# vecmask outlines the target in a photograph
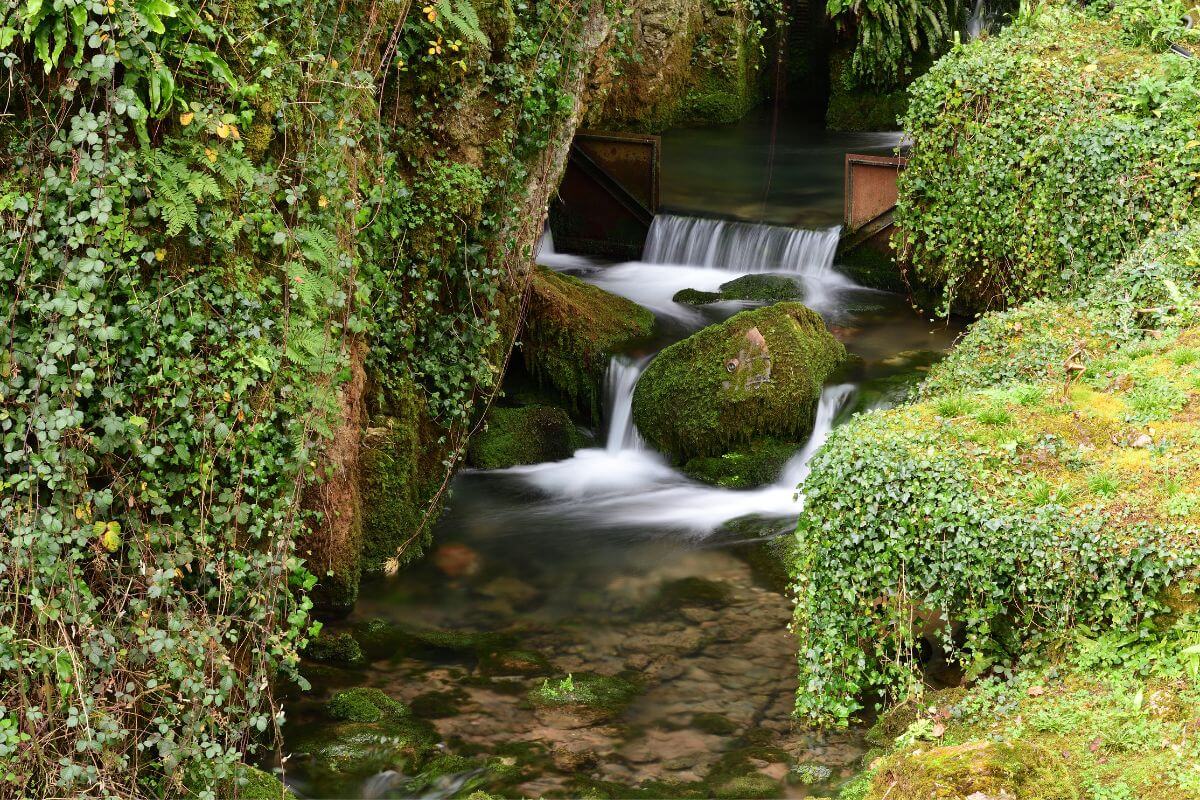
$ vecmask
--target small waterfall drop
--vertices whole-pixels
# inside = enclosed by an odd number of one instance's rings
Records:
[[[988,11],[984,0],[977,0],[966,21],[965,28],[966,39],[973,42],[990,29],[994,15]]]
[[[611,455],[625,450],[640,451],[645,449],[645,444],[632,419],[632,397],[637,381],[650,358],[633,359],[621,356],[611,358],[605,380],[605,409],[608,422],[606,449]]]
[[[823,276],[831,271],[841,231],[840,226],[814,230],[715,219],[659,214],[654,218],[643,252],[643,261],[655,264],[677,264],[727,269],[738,272],[776,272]]]
[[[815,414],[813,431],[801,450],[786,463],[777,484],[794,489],[803,484],[810,471],[809,463],[815,454],[828,438],[839,415],[848,406],[856,391],[855,384],[840,384],[825,387],[820,396]]]

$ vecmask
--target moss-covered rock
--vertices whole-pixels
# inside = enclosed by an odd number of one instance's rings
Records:
[[[677,303],[691,305],[704,305],[721,301],[723,298],[720,292],[713,292],[700,290],[689,288],[678,290],[672,297],[672,301]]]
[[[653,314],[641,306],[572,277],[539,267],[532,280],[529,305],[522,340],[522,352],[526,367],[538,379],[553,386],[579,409],[589,413],[593,421],[598,421],[602,403],[603,381],[611,356],[624,351],[651,334],[654,324]]]
[[[681,460],[724,453],[762,436],[772,436],[795,442],[809,433],[821,386],[845,356],[845,348],[830,335],[819,315],[797,303],[783,303],[737,314],[725,322],[708,327],[660,352],[640,378],[633,397],[633,416],[639,430],[649,443]]]
[[[690,459],[684,463],[682,469],[689,477],[714,485],[732,489],[746,489],[769,484],[779,477],[783,467],[802,445],[792,442],[787,442],[769,437],[753,440],[747,445],[717,456],[705,456]]]
[[[754,273],[745,275],[720,285],[720,294],[723,299],[762,302],[777,302],[801,299],[804,293],[802,287],[790,276],[765,273]]]
[[[550,406],[494,407],[488,412],[486,427],[472,437],[468,451],[468,464],[483,469],[499,469],[519,465],[561,460],[567,458],[584,443],[569,415],[563,409]]]
[[[622,712],[641,691],[641,687],[626,678],[588,673],[578,673],[555,679],[547,679],[538,687],[529,692],[528,698],[542,722],[562,727],[583,727],[613,718]]]
[[[215,789],[216,797],[220,800],[227,798],[238,798],[238,800],[297,800],[278,777],[265,771],[246,764],[241,764],[236,768],[234,776],[226,780]],[[194,794],[188,796],[199,796]]]
[[[385,720],[394,721],[410,716],[410,710],[402,703],[393,699],[380,689],[367,687],[355,687],[334,694],[326,705],[326,711],[332,719],[344,722],[373,723]]]
[[[303,652],[305,657],[320,663],[344,666],[355,666],[364,663],[366,659],[360,646],[353,636],[348,632],[333,633],[323,630],[314,640],[310,641]]]
[[[547,675],[553,671],[552,666],[545,656],[538,652],[529,650],[514,649],[490,652],[481,656],[479,664],[480,668],[484,674],[496,676],[508,676],[512,675],[533,676]]]

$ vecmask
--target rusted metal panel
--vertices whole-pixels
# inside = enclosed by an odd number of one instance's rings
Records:
[[[563,179],[551,209],[550,222],[556,245],[564,251],[620,258],[635,258],[639,256],[659,201],[659,183],[660,141],[658,136],[630,135],[585,131],[577,134],[571,148]]]
[[[904,156],[882,156],[855,154],[847,154],[845,158],[845,202],[844,225],[847,233],[853,233],[895,207],[898,195],[897,188],[897,173],[908,163]]]

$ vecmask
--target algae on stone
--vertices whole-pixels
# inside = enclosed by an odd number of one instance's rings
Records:
[[[345,722],[373,723],[385,720],[397,720],[410,716],[410,710],[402,703],[393,699],[380,689],[367,687],[355,687],[335,693],[326,706],[327,713],[332,719]]]
[[[564,410],[551,406],[531,406],[511,407],[493,406],[486,418],[486,428],[473,435],[468,450],[468,464],[483,469],[499,469],[514,466],[566,459],[584,443],[571,419]]]
[[[539,266],[533,277],[521,348],[526,368],[538,379],[553,386],[581,411],[587,412],[593,421],[598,421],[602,403],[603,383],[610,358],[650,335],[654,325],[653,314],[637,304],[572,277]]]
[[[724,453],[759,437],[770,436],[799,441],[809,434],[822,384],[845,357],[845,348],[829,334],[820,316],[798,303],[783,303],[737,314],[725,322],[710,326],[660,352],[641,376],[633,397],[633,416],[639,430],[651,445],[681,460]]]
[[[769,484],[778,478],[784,466],[802,446],[798,443],[783,441],[770,437],[763,437],[718,456],[703,456],[690,459],[682,465],[683,472],[692,478],[706,483],[731,489],[747,489]]]

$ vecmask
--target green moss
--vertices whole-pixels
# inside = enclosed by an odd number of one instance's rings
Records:
[[[759,798],[776,798],[783,797],[783,790],[779,782],[766,775],[759,773],[752,773],[731,778],[726,781],[712,786],[713,797],[725,800],[749,800]]]
[[[689,288],[685,288],[675,293],[672,297],[672,301],[678,303],[692,305],[704,305],[717,302],[723,299],[719,292],[711,292],[698,290]]]
[[[499,469],[519,465],[561,460],[569,457],[582,443],[582,438],[567,413],[560,408],[547,406],[503,407],[495,406],[488,412],[486,427],[472,437],[468,452],[468,464],[483,469]]]
[[[978,793],[992,797],[1000,797],[1003,793],[1032,800],[1070,800],[1081,797],[1069,763],[1058,754],[1025,742],[989,742],[980,741],[930,749],[919,753],[906,754],[879,767],[871,790],[866,797],[872,800],[884,797],[930,800],[957,800]]]
[[[397,720],[409,716],[409,709],[402,703],[393,699],[381,690],[367,687],[356,687],[335,693],[326,706],[327,712],[332,719],[344,722],[372,723],[384,720]]]
[[[224,783],[216,790],[216,797],[221,798],[238,798],[238,800],[297,800],[296,796],[290,792],[278,777],[250,765],[242,764],[235,769],[235,776]]]
[[[641,691],[641,687],[626,678],[589,673],[569,674],[559,679],[547,679],[539,686],[529,692],[528,698],[535,707],[550,708],[578,708],[601,712],[610,717],[624,709]]]
[[[337,665],[361,665],[365,660],[364,654],[358,643],[349,632],[334,634],[323,631],[303,649],[305,657],[321,663]]]
[[[438,742],[436,734],[428,722],[411,718],[406,718],[370,723],[345,722],[300,732],[295,747],[296,752],[307,754],[312,763],[312,771],[315,776],[329,775],[371,775],[387,769],[406,770],[422,764]]]
[[[783,275],[755,273],[745,275],[720,285],[720,294],[723,299],[765,302],[777,302],[803,298],[803,289],[793,278]]]
[[[722,323],[708,327],[660,352],[639,379],[633,398],[633,416],[639,430],[653,446],[680,459],[721,454],[760,437],[774,436],[784,440],[802,439],[811,429],[816,402],[824,381],[845,357],[845,348],[828,333],[820,316],[798,303],[783,303],[740,313]],[[757,330],[765,345],[767,358],[751,329]]]
[[[602,401],[603,381],[611,356],[624,351],[651,334],[654,324],[653,314],[637,304],[565,275],[538,266],[531,284],[529,304],[522,341],[522,352],[526,367],[538,379],[553,386],[578,407],[588,411],[594,421],[598,421]]]
[[[381,570],[389,561],[402,566],[422,554],[430,541],[431,519],[436,518],[437,509],[432,506],[446,470],[443,463],[447,455],[444,445],[438,444],[440,431],[430,417],[421,391],[412,382],[403,382],[385,398],[384,406],[365,433],[360,460],[360,490],[362,498],[362,531],[361,568],[367,571]]]
[[[771,483],[778,478],[783,467],[801,447],[798,443],[781,441],[770,437],[753,440],[747,445],[724,454],[690,459],[683,464],[682,470],[690,477],[703,482],[732,489],[747,489]]]

